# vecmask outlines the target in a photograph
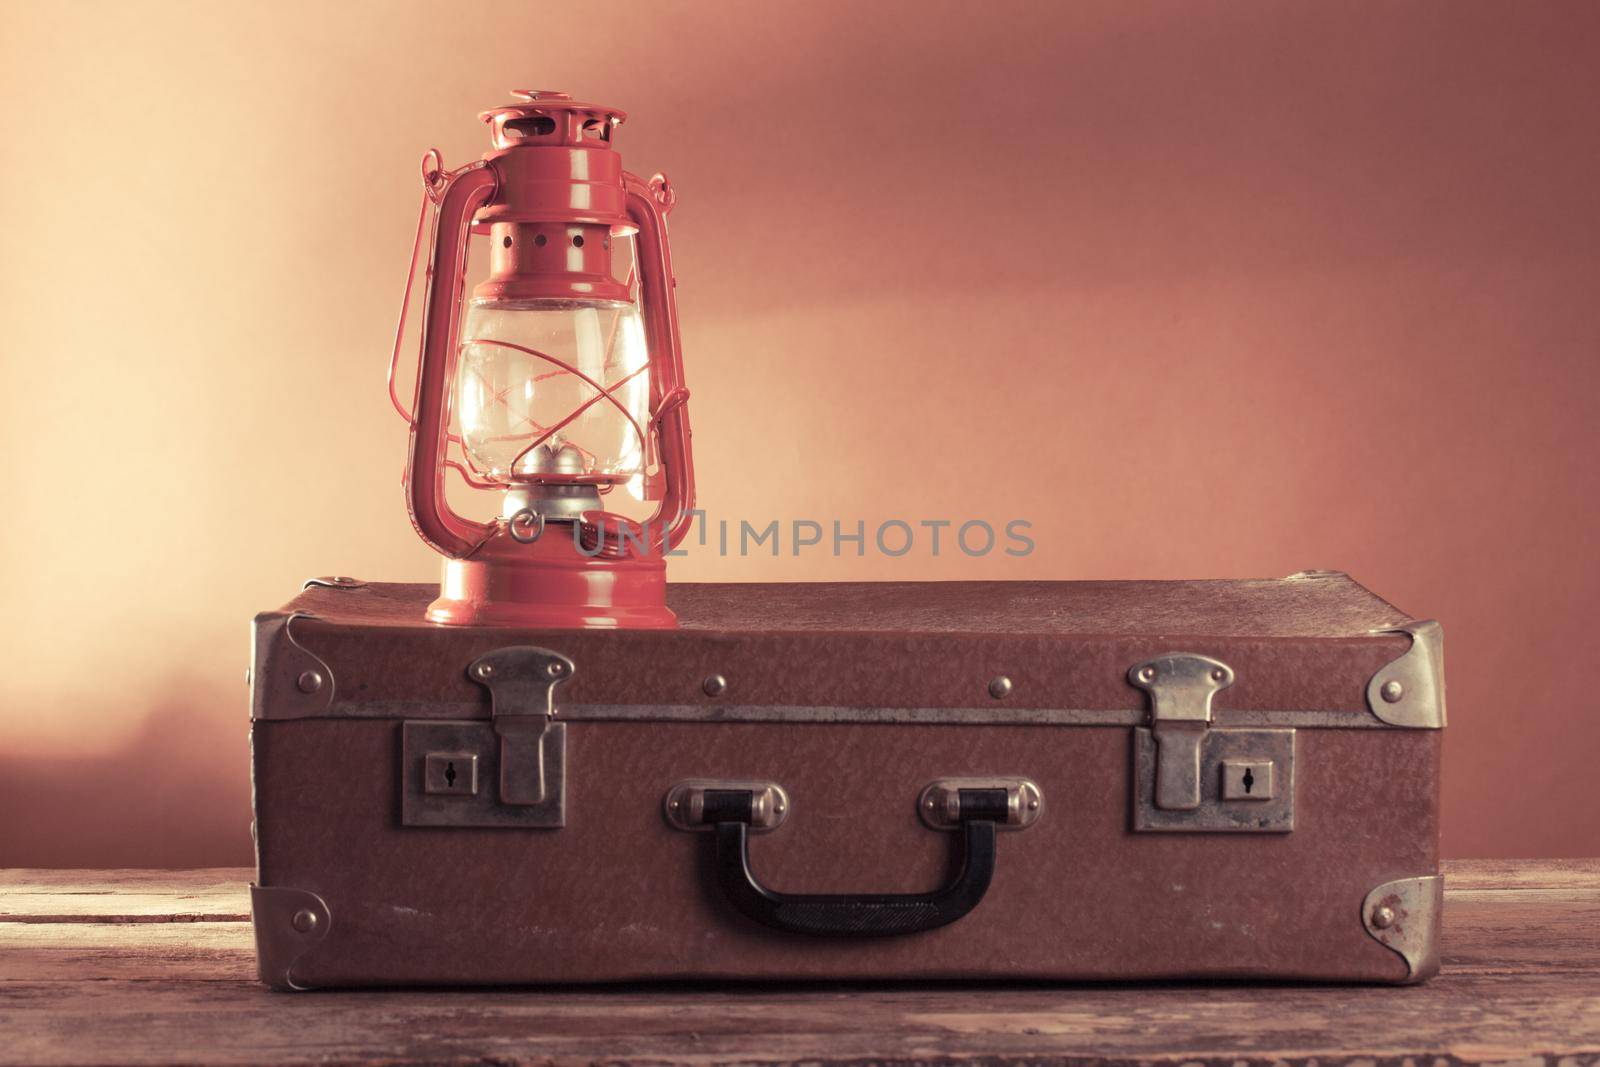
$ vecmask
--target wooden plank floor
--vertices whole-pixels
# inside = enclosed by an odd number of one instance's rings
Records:
[[[1000,1063],[1096,1062],[1228,1065],[1279,1063],[1366,1064],[1542,1063],[1570,1067],[1600,1065],[1600,861],[1460,862],[1447,867],[1443,974],[1426,986],[1403,988],[1218,985],[634,988],[583,992],[489,991],[271,993],[256,984],[244,869],[185,871],[0,871],[0,1064],[337,1063]]]

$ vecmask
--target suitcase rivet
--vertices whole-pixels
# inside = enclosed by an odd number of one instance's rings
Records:
[[[308,909],[301,909],[294,914],[291,921],[293,927],[297,932],[306,933],[313,931],[318,926],[318,918],[315,912]]]
[[[308,694],[313,693],[320,689],[324,682],[323,674],[314,670],[308,670],[298,675],[297,686],[300,691]]]
[[[1152,681],[1156,676],[1156,669],[1152,666],[1145,666],[1139,672],[1139,677],[1141,681],[1148,682]]]
[[[1392,908],[1385,906],[1379,906],[1372,912],[1371,923],[1376,929],[1386,929],[1394,923],[1396,916]]]
[[[1001,675],[991,680],[988,685],[988,692],[991,697],[998,700],[1007,696],[1012,692],[1013,684],[1009,677]]]
[[[487,679],[493,676],[494,670],[493,665],[487,662],[483,662],[476,665],[473,669],[474,676],[479,679]]]
[[[720,695],[726,690],[728,682],[722,674],[714,674],[705,678],[702,685],[702,689],[707,695],[715,697]]]
[[[1390,680],[1381,687],[1380,693],[1384,701],[1391,703],[1398,703],[1404,695],[1404,688],[1401,682],[1397,680]]]
[[[1222,667],[1212,668],[1210,674],[1212,679],[1216,681],[1222,681],[1226,676],[1226,672]]]
[[[560,677],[566,669],[562,663],[553,661],[546,665],[546,674],[551,677]]]

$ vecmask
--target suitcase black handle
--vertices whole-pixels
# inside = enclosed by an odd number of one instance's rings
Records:
[[[959,834],[963,850],[960,872],[949,884],[928,893],[886,894],[790,894],[763,887],[749,867],[748,826],[745,822],[722,822],[715,825],[717,879],[724,894],[741,913],[766,926],[802,934],[856,937],[871,937],[914,933],[947,925],[968,914],[982,899],[993,877],[996,854],[996,823],[990,819],[964,820]]]
[[[748,835],[780,826],[790,810],[787,794],[776,783],[694,779],[678,783],[666,794],[665,811],[668,822],[680,830],[712,830],[715,851],[714,874],[721,892],[739,912],[764,925],[798,934],[845,937],[872,937],[913,933],[945,926],[966,915],[982,900],[993,879],[996,857],[996,835],[999,829],[1024,829],[1038,818],[1042,801],[1037,785],[1025,778],[946,778],[928,784],[916,804],[924,822],[932,828],[954,832],[959,844],[959,873],[947,885],[927,893],[883,894],[788,894],[763,886],[749,867]]]

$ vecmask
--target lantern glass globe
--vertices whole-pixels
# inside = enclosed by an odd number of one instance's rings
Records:
[[[642,322],[634,303],[551,299],[494,300],[472,299],[463,324],[457,370],[454,411],[467,457],[476,472],[503,483],[538,479],[552,453],[564,456],[562,473],[602,476],[609,481],[638,483],[645,461],[640,429],[648,432],[650,389],[647,353]]]

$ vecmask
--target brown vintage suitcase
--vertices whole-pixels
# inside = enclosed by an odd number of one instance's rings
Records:
[[[1340,573],[1309,572],[1278,581],[675,585],[668,600],[682,621],[678,631],[530,631],[440,627],[422,621],[433,586],[322,579],[255,623],[252,742],[258,869],[253,905],[261,980],[280,988],[429,983],[573,983],[649,979],[1119,979],[1216,976],[1408,982],[1437,970],[1439,761],[1444,695],[1439,624],[1412,620]]]

